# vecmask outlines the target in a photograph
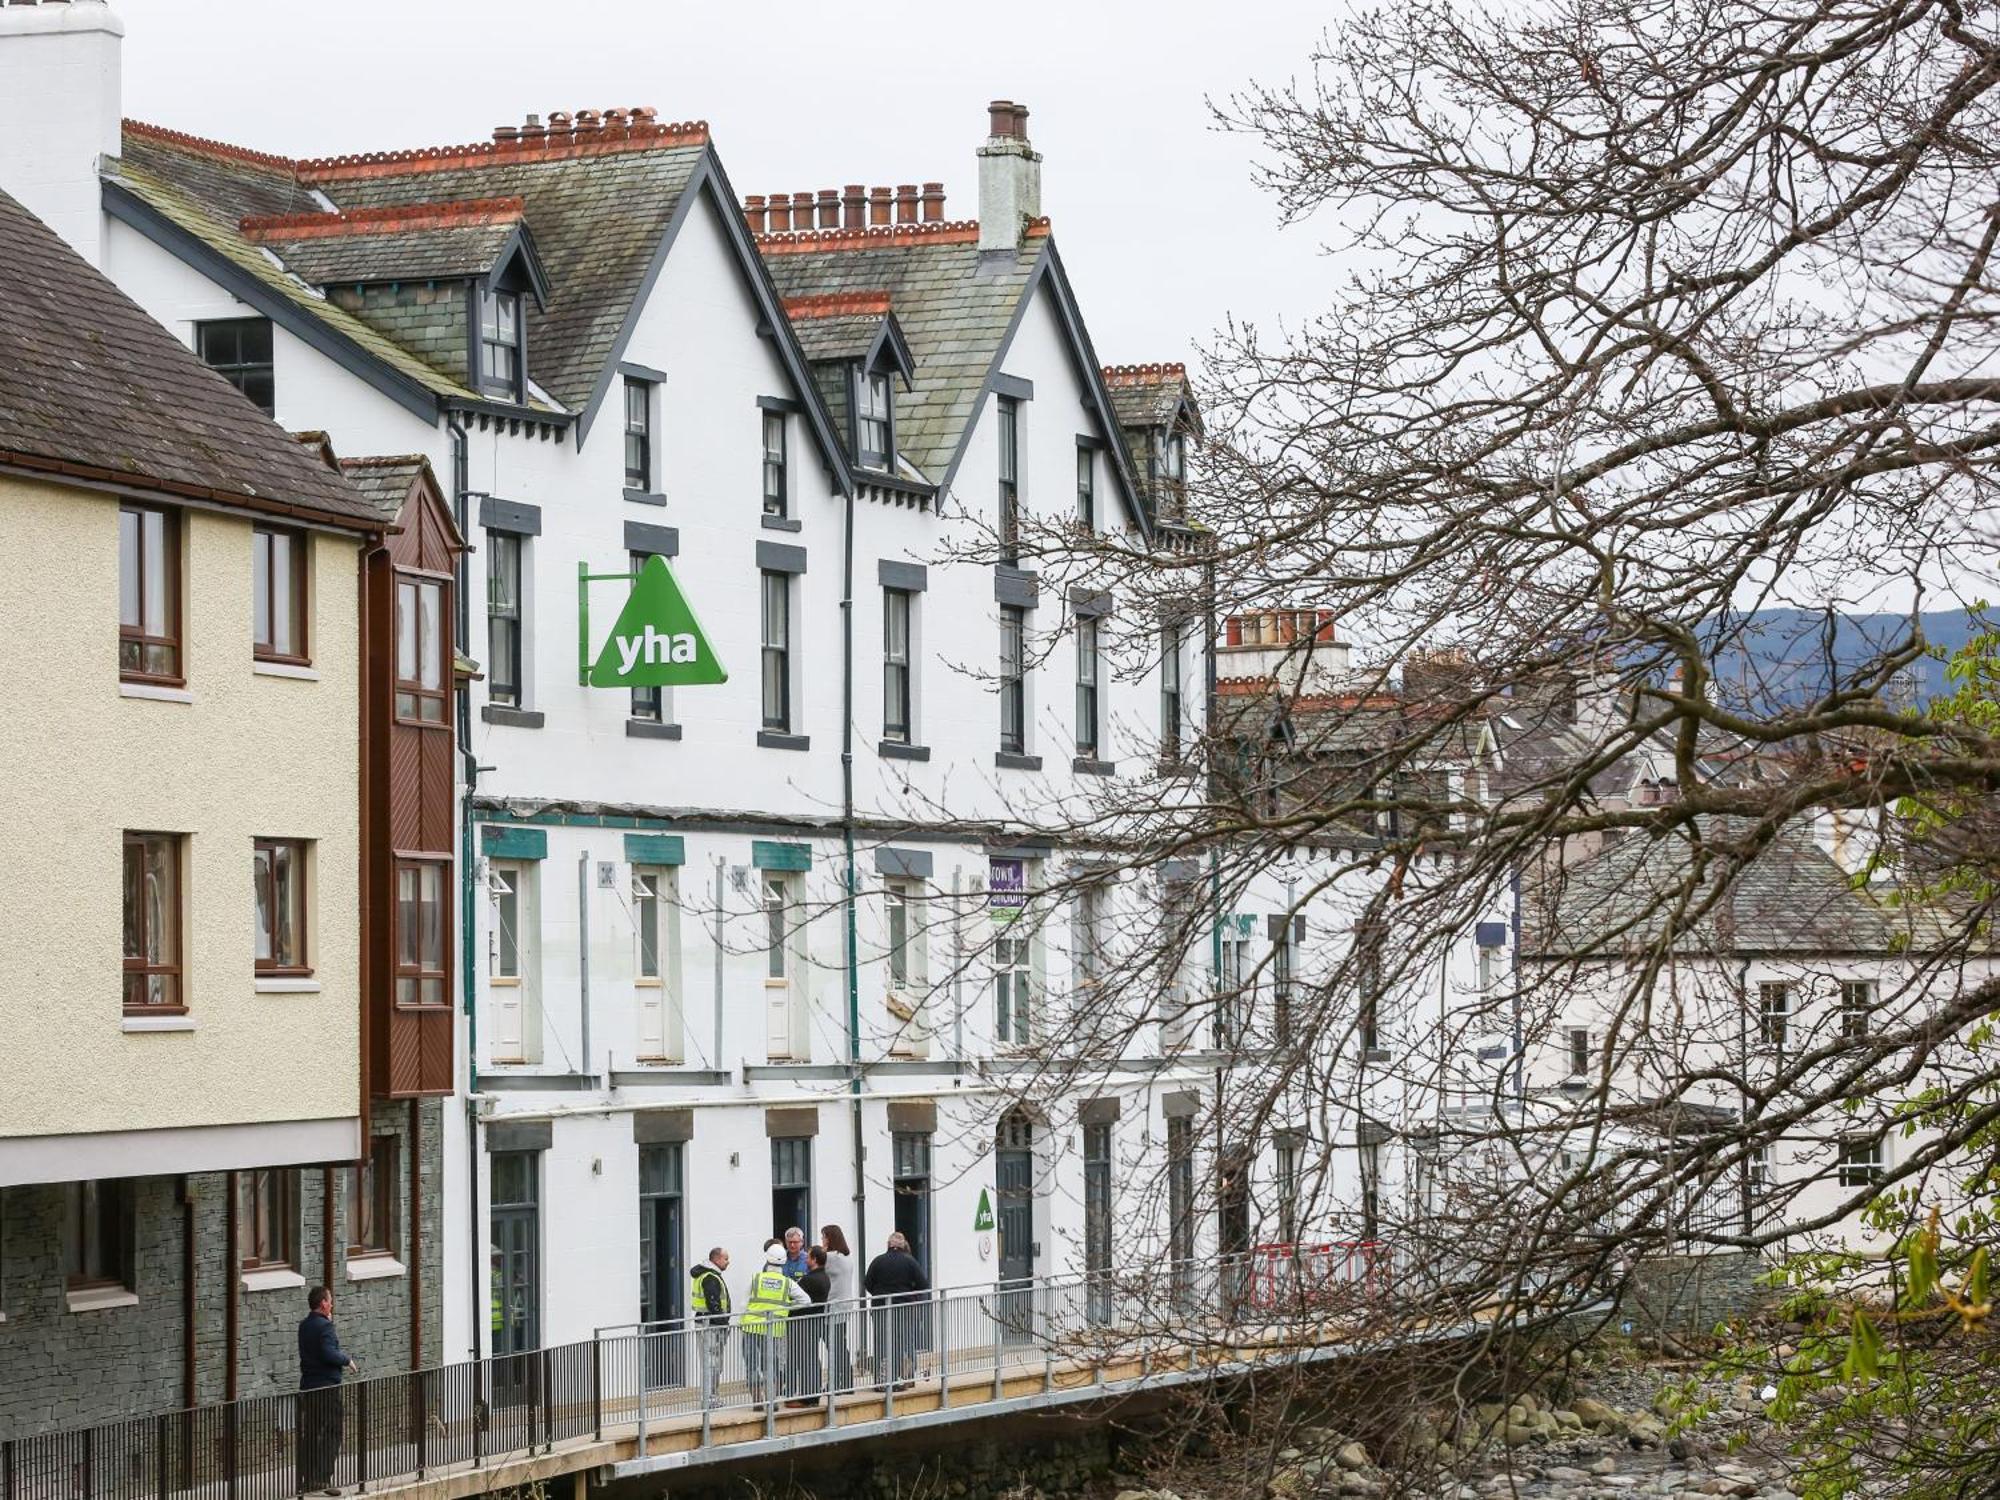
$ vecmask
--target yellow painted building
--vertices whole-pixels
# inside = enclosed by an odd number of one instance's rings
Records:
[[[264,528],[248,513],[187,505],[145,508],[114,493],[0,474],[0,531],[7,537],[0,601],[0,673],[11,709],[0,720],[0,780],[17,857],[0,861],[0,1001],[9,1013],[8,1086],[0,1091],[0,1170],[7,1181],[60,1180],[355,1157],[360,1095],[358,685],[358,540],[352,533]],[[121,666],[121,538],[147,510],[163,519],[179,610],[176,681],[150,681]],[[165,835],[179,889],[141,897],[168,912],[165,986],[127,985],[125,846],[127,834]],[[260,659],[254,640],[256,548],[302,547],[299,661]],[[282,887],[258,891],[258,842],[289,844],[297,863],[287,931]],[[260,924],[268,921],[292,947],[285,965],[258,958]]]

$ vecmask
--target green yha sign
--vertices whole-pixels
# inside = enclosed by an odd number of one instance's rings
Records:
[[[616,688],[720,684],[728,677],[664,558],[649,556],[636,576],[629,595],[588,675],[590,686]]]

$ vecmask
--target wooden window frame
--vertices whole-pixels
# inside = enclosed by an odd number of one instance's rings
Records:
[[[293,869],[292,892],[292,918],[296,956],[291,962],[259,956],[253,960],[258,977],[303,977],[311,974],[309,913],[310,848],[308,840],[259,838],[253,840],[255,879],[265,879],[265,860],[272,860],[272,899],[264,911],[274,918],[277,910],[275,872],[279,851],[289,851]],[[259,934],[269,938],[269,947],[276,950],[276,931]],[[265,917],[260,914],[258,920],[261,926]]]
[[[1161,626],[1161,732],[1160,757],[1163,765],[1177,766],[1181,763],[1183,750],[1181,731],[1185,712],[1181,630],[1178,624],[1169,623]]]
[[[299,1175],[294,1167],[248,1168],[238,1173],[238,1190],[241,1197],[238,1206],[238,1265],[239,1271],[300,1270]],[[266,1226],[257,1184],[267,1173],[278,1188]],[[278,1236],[275,1255],[267,1257],[254,1252],[260,1240],[260,1227],[274,1227]]]
[[[1019,606],[1001,605],[1000,610],[1001,639],[998,674],[1000,713],[1000,751],[1011,754],[1026,754],[1028,719],[1026,700],[1028,668],[1027,632],[1027,611]]]
[[[310,664],[308,578],[308,535],[295,529],[258,524],[253,529],[253,658],[260,661],[303,666]],[[272,640],[260,638],[255,624],[259,607],[270,625],[268,634],[274,635],[278,612],[271,586],[278,572],[273,565],[274,542],[283,540],[289,547],[288,573],[291,599],[291,632],[296,650],[280,650]],[[260,583],[258,564],[263,565]]]
[[[670,913],[679,893],[672,866],[640,865],[632,870],[632,889],[634,908],[634,983],[637,987],[665,989],[670,955]],[[652,973],[646,970],[645,910],[650,907],[652,927]]]
[[[348,1196],[347,1259],[351,1261],[396,1257],[401,1236],[400,1212],[401,1199],[402,1141],[397,1135],[378,1135],[370,1140],[368,1159],[349,1168]],[[363,1240],[358,1229],[365,1222],[373,1239]],[[380,1157],[387,1154],[387,1175]]]
[[[176,508],[132,502],[120,505],[120,565],[121,569],[120,680],[129,682],[178,687],[185,685],[184,581],[182,577],[183,514]],[[139,621],[147,615],[144,516],[157,515],[162,519],[161,548],[164,555],[159,575],[168,596],[165,610],[166,634],[148,634],[142,623],[127,624],[123,618],[123,518],[128,515],[140,517],[138,554],[133,563],[138,569]],[[169,648],[174,656],[171,671],[151,671],[143,667],[145,653],[152,648]],[[141,666],[127,667],[124,660],[128,642],[138,647]]]
[[[1788,1044],[1793,1013],[1792,997],[1793,985],[1788,981],[1760,981],[1758,985],[1758,1037],[1760,1047],[1781,1052]],[[1771,1002],[1774,997],[1781,999],[1783,1004],[1774,1008]]]
[[[1085,533],[1095,534],[1097,529],[1095,445],[1079,440],[1076,447],[1077,463],[1077,523]]]
[[[1102,631],[1099,616],[1079,613],[1075,618],[1075,708],[1074,747],[1077,758],[1096,759],[1102,750]]]
[[[856,375],[855,404],[856,464],[861,467],[883,472],[892,471],[894,464],[894,388],[892,375],[883,371],[858,365]],[[880,428],[880,449],[870,445],[870,428]],[[881,400],[878,415],[874,399],[879,390]]]
[[[487,396],[501,396],[520,403],[525,389],[525,335],[524,310],[519,292],[506,288],[475,288],[476,326],[474,344],[475,371],[478,389]],[[511,304],[513,330],[511,339],[502,332],[501,315],[503,304]],[[508,352],[511,374],[498,374],[495,350]],[[494,334],[487,334],[487,313],[492,309]]]
[[[998,493],[997,529],[1000,561],[1010,564],[1017,563],[1020,555],[1020,401],[1011,397],[997,397]]]
[[[451,728],[452,582],[447,575],[398,568],[394,573],[394,685],[393,716],[396,724],[432,730]],[[438,682],[435,687],[425,686],[422,680],[423,644],[420,631],[415,641],[417,677],[405,677],[401,646],[405,587],[410,590],[411,605],[419,622],[422,617],[417,605],[426,589],[436,590],[438,605],[435,650]],[[425,703],[437,704],[437,718],[427,717],[420,711]],[[406,710],[416,707],[415,715]]]
[[[450,856],[399,852],[395,855],[391,924],[393,941],[395,1001],[397,1010],[432,1012],[448,1010],[451,1004],[450,871]],[[436,871],[438,885],[439,947],[435,968],[426,964],[420,950],[413,961],[406,961],[404,953],[404,905],[401,886],[406,872],[417,873],[418,907],[422,907],[422,871]],[[439,997],[436,1001],[422,999],[424,985],[435,980]],[[404,981],[414,981],[417,1000],[404,999]],[[417,944],[421,950],[421,930]]]
[[[667,708],[670,689],[661,685],[633,685],[629,690],[628,719],[639,722],[663,724],[669,722]],[[640,552],[629,552],[628,563],[634,582],[652,555]]]
[[[179,1015],[186,1014],[184,959],[185,932],[184,921],[185,856],[183,835],[157,831],[126,831],[121,838],[123,852],[160,840],[169,851],[172,863],[172,909],[168,921],[173,939],[171,961],[157,962],[129,954],[123,954],[123,1013],[138,1016]],[[160,1003],[131,1001],[134,977],[145,979],[156,976],[171,981],[166,990],[174,998]],[[139,946],[142,952],[148,947],[142,902]],[[124,884],[123,858],[121,854],[121,884],[128,899],[131,888]],[[132,922],[128,912],[125,926]]]
[[[65,1290],[73,1292],[118,1288],[133,1290],[133,1255],[136,1230],[136,1214],[131,1179],[99,1179],[66,1184],[77,1191],[73,1199],[66,1195],[60,1248],[63,1266]],[[80,1217],[94,1212],[99,1221],[97,1237],[101,1247],[104,1237],[102,1231],[106,1216],[116,1221],[116,1251],[107,1258],[116,1262],[116,1269],[109,1274],[71,1271],[70,1264],[78,1236],[85,1228]]]

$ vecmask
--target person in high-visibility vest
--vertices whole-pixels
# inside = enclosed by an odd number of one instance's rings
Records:
[[[729,1335],[731,1304],[729,1289],[723,1273],[729,1268],[730,1258],[725,1248],[715,1247],[709,1253],[708,1260],[691,1271],[690,1307],[694,1322],[704,1404],[713,1405],[716,1399]]]
[[[747,1303],[740,1320],[747,1374],[754,1404],[774,1405],[784,1397],[784,1335],[792,1306],[810,1304],[808,1293],[783,1273],[785,1252],[781,1242],[772,1241],[765,1250],[763,1268],[752,1278]]]

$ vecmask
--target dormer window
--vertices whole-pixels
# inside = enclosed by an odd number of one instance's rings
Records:
[[[890,376],[886,373],[864,370],[859,377],[857,393],[857,462],[864,467],[886,470],[891,466],[893,431]]]
[[[1161,453],[1161,488],[1160,501],[1162,509],[1175,516],[1185,514],[1185,483],[1186,443],[1184,434],[1176,431],[1167,435]]]
[[[486,393],[518,400],[521,394],[521,318],[518,292],[484,289],[480,294],[480,339],[479,370],[481,387]]]

